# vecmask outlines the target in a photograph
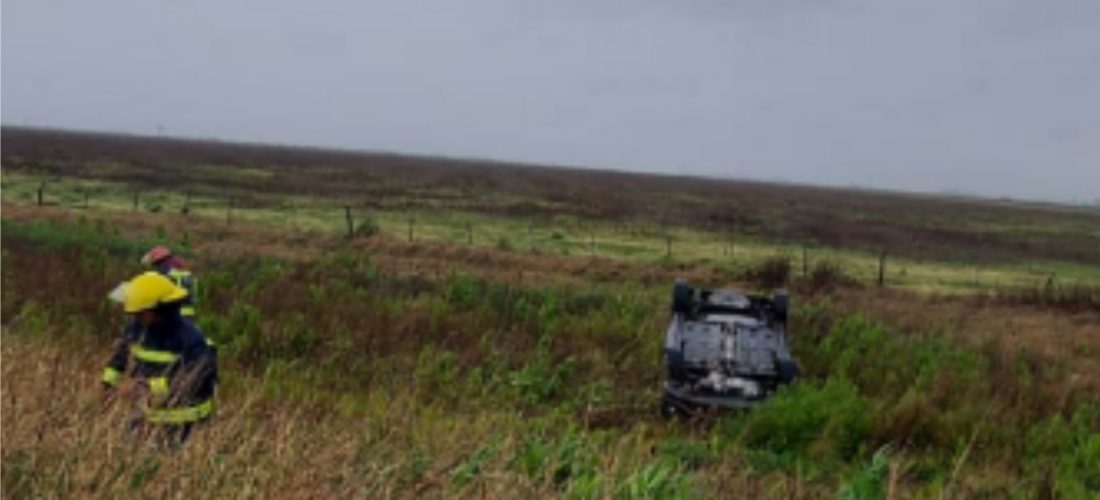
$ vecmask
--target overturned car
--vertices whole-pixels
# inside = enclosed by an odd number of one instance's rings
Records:
[[[747,295],[733,290],[714,290],[692,287],[679,279],[674,286],[672,301],[672,320],[667,332],[664,355],[667,371],[661,407],[662,414],[667,416],[682,415],[709,408],[747,408],[764,400],[781,385],[791,383],[799,374],[798,366],[789,349],[786,330],[790,297],[784,291],[771,296]]]

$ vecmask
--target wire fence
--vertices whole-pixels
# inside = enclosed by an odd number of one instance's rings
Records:
[[[261,223],[298,231],[318,231],[354,240],[384,234],[414,243],[439,243],[494,246],[501,250],[628,258],[633,255],[648,255],[669,264],[706,262],[742,268],[749,272],[753,266],[768,266],[779,260],[786,262],[785,282],[795,278],[848,281],[872,286],[913,285],[918,282],[907,277],[908,261],[893,262],[889,248],[858,258],[836,258],[840,250],[819,248],[812,244],[776,246],[746,244],[736,235],[716,235],[712,241],[679,243],[676,231],[663,224],[648,224],[637,221],[580,221],[570,226],[532,219],[502,228],[488,214],[455,214],[446,207],[437,207],[437,211],[451,214],[446,223],[425,224],[422,211],[404,201],[387,210],[385,200],[362,200],[354,205],[345,200],[316,197],[291,197],[249,193],[201,192],[188,188],[175,193],[134,189],[128,195],[114,186],[75,183],[67,180],[16,183],[8,180],[2,188],[13,193],[4,197],[31,204],[85,210],[129,211],[133,213],[178,214],[181,218],[202,217],[213,219],[222,218],[227,226]],[[1000,285],[996,280],[983,280],[982,266],[974,265],[966,279],[954,276],[951,284],[977,288],[995,288]],[[1055,273],[1045,273],[1035,279],[1048,285],[1055,281]],[[381,212],[389,215],[385,229],[378,218]]]

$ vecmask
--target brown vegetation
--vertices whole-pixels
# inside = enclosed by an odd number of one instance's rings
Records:
[[[359,207],[401,207],[431,206],[539,218],[568,214],[609,220],[682,225],[785,241],[874,251],[889,249],[892,254],[921,259],[955,259],[988,263],[1014,259],[1048,259],[1100,265],[1100,215],[1094,211],[1051,206],[775,184],[559,168],[385,154],[192,140],[181,140],[5,127],[2,134],[3,167],[48,176],[81,176],[153,186],[172,185],[200,192],[235,193],[243,207],[277,203],[266,195],[296,194],[345,200]],[[237,175],[213,175],[231,168],[244,173]]]

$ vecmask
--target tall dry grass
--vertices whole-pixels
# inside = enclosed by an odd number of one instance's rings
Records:
[[[351,409],[318,401],[293,403],[253,389],[277,381],[241,378],[221,389],[217,417],[198,428],[182,450],[157,447],[155,440],[129,437],[123,428],[129,411],[121,401],[106,402],[96,380],[98,359],[90,345],[60,345],[50,340],[13,338],[6,331],[3,346],[2,457],[4,498],[550,498],[659,498],[668,480],[688,486],[669,491],[676,498],[733,494],[764,498],[828,498],[833,485],[807,483],[804,478],[781,473],[753,473],[736,454],[705,463],[701,470],[666,469],[654,454],[660,438],[669,432],[660,425],[642,425],[625,434],[579,433],[576,447],[595,450],[583,456],[549,458],[540,471],[518,465],[539,433],[525,430],[523,415],[488,408],[477,414],[453,415],[434,407],[418,407],[412,398],[379,396]],[[562,480],[561,474],[583,462],[593,473]]]
[[[217,417],[197,429],[192,439],[178,452],[158,447],[155,440],[130,437],[123,431],[129,408],[122,401],[106,402],[95,380],[97,358],[81,351],[44,342],[7,339],[3,346],[3,431],[4,495],[9,498],[130,497],[191,498],[197,495],[208,498],[398,498],[418,495],[520,497],[541,492],[517,474],[499,470],[460,486],[451,481],[449,465],[460,464],[470,450],[493,438],[506,415],[482,415],[473,421],[458,423],[438,416],[424,415],[400,401],[377,401],[359,418],[339,415],[334,409],[308,403],[290,404],[248,389],[271,380],[241,380],[220,391]],[[432,460],[419,472],[415,450],[431,450]]]

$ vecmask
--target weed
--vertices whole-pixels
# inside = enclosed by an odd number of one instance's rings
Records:
[[[889,470],[889,447],[883,447],[874,454],[871,461],[857,472],[848,482],[842,490],[839,496],[840,500],[886,500],[886,481]]]
[[[790,281],[791,271],[791,266],[790,259],[785,256],[777,256],[775,257],[770,257],[752,267],[749,268],[742,272],[742,278],[752,283],[761,288],[777,288],[785,286]]]
[[[803,382],[782,390],[773,398],[750,413],[730,422],[739,440],[750,448],[817,459],[835,459],[848,460],[858,453],[870,430],[873,419],[870,403],[861,395],[852,383],[844,379],[831,379],[821,385]]]
[[[381,233],[381,227],[375,218],[369,215],[362,215],[355,226],[354,235],[361,238],[371,238]]]
[[[518,397],[531,404],[541,404],[546,403],[556,396],[563,387],[573,368],[572,358],[560,364],[555,363],[549,351],[550,337],[545,335],[538,345],[533,358],[520,369],[512,373],[509,378],[510,382]]]
[[[626,479],[620,488],[620,497],[632,500],[673,499],[685,499],[694,497],[688,477],[683,475],[677,467],[668,461],[664,460],[657,460],[652,462]]]
[[[657,448],[659,455],[667,458],[686,470],[691,470],[700,468],[712,462],[716,458],[706,444],[691,440],[670,439],[660,443]]]
[[[455,484],[463,485],[473,480],[479,476],[488,461],[495,455],[500,444],[500,440],[494,440],[487,443],[468,456],[452,473]]]
[[[1032,458],[1027,462],[1025,470],[1037,488],[1052,487],[1053,491],[1035,491],[1040,496],[1052,493],[1065,498],[1083,498],[1100,494],[1100,448],[1100,406],[1081,406],[1069,419],[1056,415],[1032,428],[1026,435],[1027,456]],[[1043,484],[1044,477],[1053,477],[1053,485]]]

